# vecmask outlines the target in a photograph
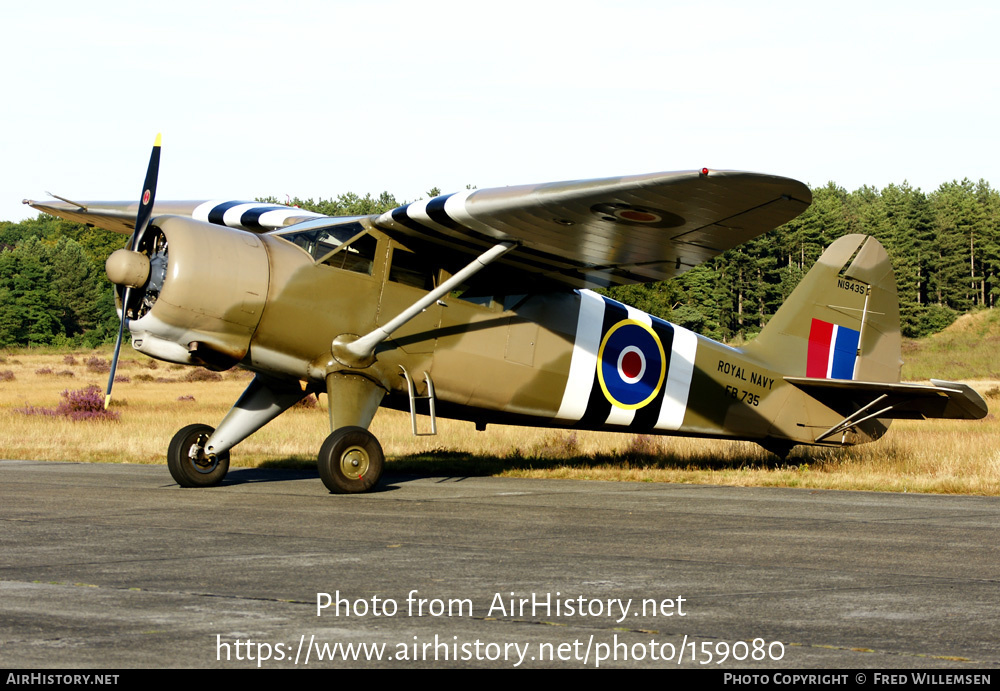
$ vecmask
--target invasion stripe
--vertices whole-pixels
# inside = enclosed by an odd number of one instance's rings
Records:
[[[405,207],[407,217],[425,227],[429,227],[440,233],[447,233],[449,227],[438,223],[428,214],[427,205],[435,200],[419,200],[412,202]]]
[[[590,290],[579,290],[580,304],[575,338],[568,379],[560,407],[555,417],[559,419],[578,420],[583,417],[590,394],[597,365],[597,358],[601,337],[601,329],[605,307],[605,303],[602,297]]]
[[[439,225],[455,230],[463,230],[465,229],[449,216],[445,209],[445,204],[454,194],[447,195],[435,197],[428,201],[426,205],[426,211],[428,216]]]
[[[456,193],[410,203],[388,213],[391,220],[413,231],[421,230],[434,232],[438,237],[470,246],[467,238],[474,238],[482,243],[495,244],[507,235],[480,222],[470,222],[473,220],[455,200],[459,200],[463,203],[468,194]],[[517,256],[509,259],[549,271],[564,272],[568,270],[585,271],[595,268],[586,263],[522,245],[517,251]],[[386,213],[378,219],[382,224],[387,222]],[[460,233],[462,237],[457,237],[448,231]]]
[[[579,290],[580,306],[568,380],[556,418],[577,421],[576,427],[593,428],[605,425],[627,427],[635,431],[676,430],[681,428],[687,407],[697,351],[698,336],[693,332],[587,290]],[[647,405],[637,409],[625,409],[612,405],[604,394],[597,377],[598,355],[603,337],[614,325],[625,319],[631,319],[651,326],[660,340],[667,361],[664,381],[658,393]]]
[[[298,208],[277,204],[270,204],[232,200],[210,200],[197,206],[190,215],[193,219],[222,226],[262,231],[281,228],[288,218],[323,218],[324,215]]]
[[[408,204],[389,212],[391,221],[411,231],[424,236],[432,236],[442,242],[469,249],[479,254],[483,251],[484,247],[463,237],[458,237],[445,232],[425,214],[423,219],[416,217],[418,210],[411,211],[412,204]],[[504,263],[509,264],[523,271],[532,270],[544,272],[549,272],[555,269],[549,264],[542,263],[525,256],[527,252],[526,248],[521,247],[503,259]],[[493,244],[497,244],[497,239],[486,237],[485,241]],[[382,216],[380,222],[387,223]]]
[[[590,391],[586,409],[577,426],[584,428],[598,428],[607,423],[612,416],[612,404],[606,396],[599,382],[597,368],[601,365],[598,361],[595,367],[588,375],[590,386]],[[603,317],[601,322],[600,335],[595,353],[599,352],[600,339],[616,324],[629,317],[625,305],[603,298],[605,305]],[[631,414],[624,424],[631,422]],[[623,424],[616,421],[611,424]]]
[[[670,363],[664,388],[664,394],[655,428],[661,430],[678,430],[682,425],[687,406],[696,358],[698,336],[685,328],[671,324],[673,332],[672,343],[670,349]],[[665,351],[668,347],[664,343]]]
[[[245,228],[251,230],[264,230],[267,228],[261,224],[260,219],[266,213],[282,209],[291,210],[284,206],[272,205],[259,205],[243,212],[239,219],[239,224]]]
[[[209,222],[209,215],[213,209],[221,204],[226,203],[222,200],[210,200],[198,205],[191,213],[191,218],[204,222]]]
[[[456,193],[433,199],[427,204],[427,213],[441,224],[462,232],[473,232],[494,242],[502,237],[506,237],[505,233],[473,218],[466,208],[467,198],[477,190],[468,190],[464,192]],[[569,269],[587,270],[591,268],[589,264],[557,254],[522,246],[519,250],[520,255],[528,254],[546,263],[552,269],[564,270]]]
[[[224,212],[223,219],[223,224],[231,228],[237,228],[241,225],[241,221],[244,214],[260,206],[260,203],[252,202],[246,202],[231,207]]]
[[[225,220],[225,215],[227,211],[238,206],[245,205],[252,205],[252,202],[238,201],[228,201],[217,205],[209,211],[206,220],[211,223],[219,225],[226,225]]]

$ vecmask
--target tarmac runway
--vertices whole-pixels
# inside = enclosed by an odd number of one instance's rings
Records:
[[[668,667],[732,669],[872,668],[953,668],[970,672],[999,665],[1000,500],[994,498],[633,483],[450,477],[420,478],[387,475],[378,493],[331,496],[313,472],[234,469],[218,489],[179,489],[163,467],[0,460],[0,668],[255,667]]]

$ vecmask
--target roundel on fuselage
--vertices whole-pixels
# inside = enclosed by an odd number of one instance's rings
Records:
[[[598,355],[598,380],[607,399],[615,406],[625,409],[637,409],[643,407],[656,397],[663,383],[666,369],[666,361],[663,347],[657,335],[650,326],[631,319],[625,319],[612,326],[605,335],[601,343]]]

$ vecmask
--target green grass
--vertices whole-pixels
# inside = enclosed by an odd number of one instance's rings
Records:
[[[905,381],[918,381],[932,378],[952,380],[981,380],[1000,379],[1000,310],[994,309],[963,315],[942,332],[922,339],[904,339],[902,351],[903,366],[901,378]]]

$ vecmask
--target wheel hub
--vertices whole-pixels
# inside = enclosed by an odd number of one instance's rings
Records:
[[[369,464],[369,460],[367,452],[362,448],[358,446],[353,446],[344,451],[341,457],[341,471],[346,477],[359,478],[363,477],[368,470]]]
[[[188,456],[194,469],[198,472],[204,474],[211,473],[218,465],[219,461],[217,455],[205,453],[204,446],[208,439],[208,435],[200,434],[194,441],[189,449]]]

